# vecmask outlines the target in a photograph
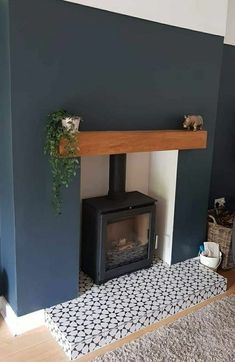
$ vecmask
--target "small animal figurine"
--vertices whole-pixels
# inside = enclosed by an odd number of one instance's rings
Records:
[[[185,115],[184,118],[183,124],[183,128],[188,128],[186,129],[190,130],[192,129],[193,131],[202,130],[203,126],[203,120],[202,116],[198,115]]]

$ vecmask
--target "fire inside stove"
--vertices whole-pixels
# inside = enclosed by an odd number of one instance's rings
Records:
[[[124,265],[142,260],[148,257],[149,234],[150,222],[149,214],[139,214],[141,215],[136,215],[127,219],[108,223],[107,228],[107,234],[105,246],[106,256],[106,270],[108,270]]]

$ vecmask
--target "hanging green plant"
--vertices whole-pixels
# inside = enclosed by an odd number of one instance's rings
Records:
[[[76,145],[76,135],[78,131],[81,118],[77,116],[74,116],[64,110],[59,110],[49,114],[47,119],[46,134],[46,139],[44,151],[49,157],[49,162],[51,167],[52,179],[52,205],[56,215],[61,214],[62,200],[61,193],[61,189],[63,186],[67,188],[73,178],[76,174],[79,167],[79,160],[75,157]],[[59,153],[59,144],[62,137],[67,139],[66,145],[67,157],[61,157]]]

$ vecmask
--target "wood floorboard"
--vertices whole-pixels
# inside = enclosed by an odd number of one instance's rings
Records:
[[[46,327],[41,327],[17,337],[13,337],[8,330],[6,324],[0,316],[0,362],[66,362],[68,359],[62,350],[48,331]],[[221,299],[227,295],[235,294],[235,269],[227,271],[221,271],[220,273],[228,279],[228,290],[221,295],[210,299],[176,314],[166,319],[156,323],[126,337],[114,343],[113,343],[77,360],[80,362],[86,362],[90,361],[96,357],[121,346],[140,337],[145,334],[172,322],[186,315],[195,311],[216,300]]]

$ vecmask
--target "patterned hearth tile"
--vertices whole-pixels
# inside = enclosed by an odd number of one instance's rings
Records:
[[[159,259],[155,259],[152,268],[142,270],[111,280],[100,286],[95,285],[90,277],[81,272],[80,277],[80,285],[81,297],[46,309],[45,314],[46,323],[51,332],[70,359],[74,359],[115,341],[160,320],[202,301],[225,291],[227,287],[226,279],[202,266],[198,260],[192,259],[169,267]]]

